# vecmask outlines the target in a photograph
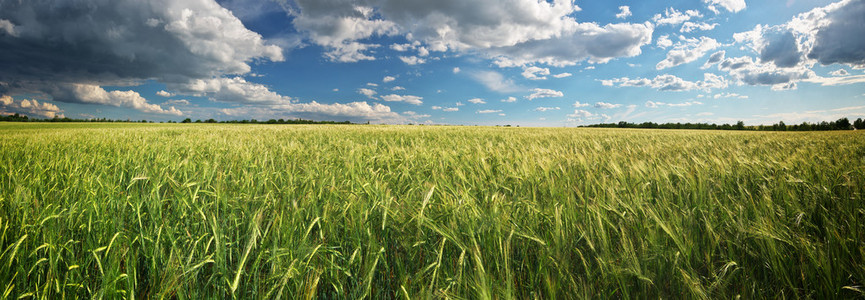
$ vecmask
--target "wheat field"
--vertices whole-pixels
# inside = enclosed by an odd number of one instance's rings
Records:
[[[337,125],[81,124],[0,123],[0,289],[3,299],[154,298],[330,299],[387,298],[523,299],[588,298],[845,298],[865,296],[865,136],[860,132],[783,132]]]

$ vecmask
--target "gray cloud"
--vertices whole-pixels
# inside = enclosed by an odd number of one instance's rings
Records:
[[[332,60],[347,62],[376,59],[370,49],[380,46],[363,41],[372,36],[395,35],[405,36],[411,42],[419,41],[427,45],[419,55],[423,56],[428,51],[470,51],[477,50],[491,58],[495,58],[500,65],[519,66],[538,62],[553,65],[571,65],[586,59],[598,62],[604,62],[616,57],[640,55],[640,47],[650,42],[653,29],[652,24],[636,24],[626,23],[602,25],[578,22],[570,15],[581,9],[570,1],[562,0],[551,1],[520,0],[505,1],[495,0],[478,0],[474,1],[452,0],[429,1],[424,0],[300,0],[294,2],[284,1],[285,7],[295,18],[294,24],[298,31],[305,32],[310,40],[329,49],[325,56]],[[392,49],[408,50],[403,44]]]
[[[711,67],[711,66],[720,62],[725,58],[726,52],[727,51],[722,51],[724,50],[713,53],[706,62],[701,68],[704,69]]]
[[[584,60],[597,63],[602,63],[618,57],[630,57],[642,54],[641,47],[650,43],[653,30],[653,26],[649,24],[608,24],[602,27],[593,23],[580,23],[577,30],[558,38],[528,41],[514,46],[502,47],[488,49],[487,53],[496,58],[496,63],[500,66],[519,66],[537,62],[555,66],[563,66],[572,65]]]
[[[789,83],[791,80],[791,74],[774,71],[768,71],[766,72],[751,72],[745,73],[742,79],[745,83],[752,85],[773,85]]]
[[[865,67],[865,39],[860,38],[865,35],[865,24],[861,21],[865,11],[865,2],[858,0],[843,0],[838,2],[797,15],[785,24],[773,26],[757,25],[753,30],[734,34],[735,40],[749,47],[758,54],[761,62],[772,62],[778,67],[784,68],[799,67],[811,67],[815,61],[824,65],[837,64],[846,64],[856,67]]]
[[[22,77],[65,82],[72,77],[78,82],[82,77],[90,80],[111,82],[116,80],[157,78],[167,79],[201,78],[226,74],[241,74],[249,72],[251,60],[261,57],[280,62],[283,58],[280,47],[265,44],[259,35],[245,29],[238,19],[212,1],[168,1],[164,3],[98,0],[86,1],[38,1],[5,1],[0,4],[0,18],[7,19],[16,25],[19,37],[0,37],[0,44],[5,49],[0,56],[0,62],[9,67],[0,72],[0,80],[8,81],[12,75],[19,81]]]
[[[718,65],[719,70],[729,71],[736,70],[753,65],[754,63],[751,57],[744,56],[742,57],[737,57],[733,58],[723,59]]]
[[[865,23],[862,18],[865,14],[865,1],[842,1],[840,7],[829,12],[824,19],[828,24],[818,27],[813,47],[808,55],[809,59],[815,59],[823,65],[836,64],[834,63],[847,64],[861,67],[865,66]]]
[[[0,34],[0,70],[0,82],[4,83],[0,93],[40,93],[62,102],[94,103],[128,107],[147,112],[178,114],[146,102],[140,95],[126,95],[128,91],[117,91],[102,93],[76,93],[76,88],[83,86],[99,88],[90,91],[104,91],[99,86],[135,86],[146,80],[155,80],[176,87],[191,87],[198,79],[210,80],[227,75],[248,73],[254,61],[262,59],[277,61],[283,60],[282,48],[270,45],[259,35],[246,29],[239,20],[212,0],[171,1],[91,0],[87,1],[35,0],[31,1],[0,1],[0,18],[10,24],[15,34]]]
[[[747,56],[727,58],[718,64],[718,69],[729,73],[731,77],[742,83],[749,85],[768,85],[777,90],[794,89],[798,81],[815,77],[814,72],[804,66],[797,66],[786,68],[777,67],[774,63],[760,63],[754,62],[752,58]]]
[[[718,63],[718,69],[730,73],[730,77],[742,84],[753,85],[769,85],[775,90],[795,89],[797,82],[802,81],[821,83],[825,85],[850,84],[861,82],[858,78],[842,80],[833,80],[817,76],[812,68],[816,62],[824,65],[837,64],[846,64],[856,68],[865,67],[865,41],[860,37],[865,36],[865,25],[862,21],[862,17],[865,13],[865,0],[843,0],[797,15],[785,24],[773,26],[757,25],[753,30],[734,34],[734,39],[752,50],[759,55],[759,60],[746,56],[725,59]]]
[[[799,49],[796,38],[791,31],[783,31],[764,35],[764,39],[768,41],[765,47],[760,52],[760,59],[764,62],[772,62],[779,67],[792,67],[798,65],[801,60],[802,54]]]

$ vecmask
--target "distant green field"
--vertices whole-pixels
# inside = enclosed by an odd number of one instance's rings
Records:
[[[0,123],[0,290],[3,298],[346,298],[604,298],[828,298],[865,297],[865,134],[861,132],[774,132],[398,126],[219,125],[194,124],[31,124]]]

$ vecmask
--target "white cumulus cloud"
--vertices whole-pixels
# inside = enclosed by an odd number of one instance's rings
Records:
[[[407,121],[406,118],[391,110],[388,106],[381,104],[370,104],[366,102],[359,102],[324,104],[314,101],[306,103],[291,103],[268,106],[244,106],[224,109],[220,110],[222,114],[229,117],[250,118],[266,119],[277,118],[296,118],[339,121],[348,121],[360,123],[369,121],[376,123],[403,123]]]
[[[247,81],[241,77],[237,76],[228,78],[224,77],[204,79],[195,79],[185,83],[167,84],[171,89],[183,94],[206,97],[213,101],[243,103],[248,104],[281,104],[291,100],[289,97],[281,95],[270,90],[267,86],[260,84]]]
[[[54,104],[45,102],[40,102],[37,100],[33,100],[23,99],[19,101],[15,101],[11,96],[3,95],[0,98],[0,115],[17,113],[29,116],[30,117],[47,118],[51,119],[56,117],[61,118],[65,117],[62,112],[64,111]]]
[[[651,101],[646,101],[645,106],[649,108],[671,107],[686,107],[696,105],[701,105],[704,103],[696,101],[691,101],[679,103],[670,103]]]
[[[374,90],[365,88],[361,88],[357,90],[358,93],[367,97],[371,99],[375,99],[375,95],[378,93]]]
[[[573,118],[589,118],[595,116],[594,114],[588,111],[584,110],[576,109],[572,114],[568,114],[567,116]]]
[[[712,10],[716,13],[718,13],[717,9],[713,7],[716,5],[722,7],[728,11],[736,13],[745,9],[746,8],[746,4],[744,0],[703,0],[704,3],[710,4],[710,10]]]
[[[693,18],[700,18],[703,16],[696,10],[686,10],[685,12],[681,12],[671,7],[665,10],[663,14],[656,14],[652,19],[655,23],[660,26],[665,25],[677,25],[690,20]]]
[[[562,108],[558,107],[538,107],[532,110],[536,111],[543,112],[555,110],[559,110]]]
[[[100,104],[121,107],[125,107],[135,109],[143,112],[175,115],[179,116],[183,113],[174,107],[169,107],[168,109],[164,109],[158,105],[149,103],[135,91],[107,91],[100,87],[95,85],[79,84],[74,84],[69,87],[70,93],[79,101],[83,103]]]
[[[408,65],[415,65],[422,64],[426,63],[426,60],[422,58],[415,56],[399,56],[399,59],[404,63]]]
[[[633,79],[626,77],[608,80],[601,80],[602,84],[606,86],[641,87],[649,87],[657,89],[661,91],[679,91],[702,90],[709,91],[713,89],[722,89],[728,87],[729,84],[724,77],[710,73],[704,73],[704,79],[701,81],[688,81],[674,75],[666,74],[656,76],[652,79],[642,78],[635,78]]]
[[[704,56],[708,52],[714,50],[722,45],[715,40],[707,37],[701,37],[699,38],[683,39],[674,46],[673,49],[668,52],[666,59],[660,62],[656,65],[656,69],[660,70],[692,62]]]
[[[850,74],[844,69],[840,69],[835,71],[830,72],[830,75],[838,77],[839,76],[846,76]]]
[[[587,107],[591,105],[588,103],[581,103],[580,101],[576,101],[572,106],[576,108]]]
[[[382,100],[390,102],[403,102],[415,105],[420,105],[424,102],[420,101],[424,98],[418,96],[408,95],[403,95],[389,94],[391,95],[385,95],[381,96]]]
[[[657,46],[664,49],[671,47],[673,44],[672,40],[669,37],[669,35],[663,35],[658,38],[658,39],[656,43]]]
[[[536,88],[531,90],[533,93],[525,97],[529,100],[540,98],[562,97],[564,96],[563,92],[550,89]]]
[[[548,79],[544,76],[551,74],[548,68],[543,68],[532,66],[525,68],[521,75],[527,79],[532,80],[543,80]]]
[[[707,31],[712,30],[720,24],[714,23],[711,24],[703,22],[692,22],[688,21],[684,22],[679,32],[688,33],[698,30],[703,31]]]
[[[620,12],[616,14],[616,18],[623,19],[625,19],[633,15],[632,14],[632,13],[629,6],[619,6],[619,8]]]
[[[616,104],[605,102],[596,102],[594,105],[595,108],[604,109],[608,109],[617,108],[623,106],[620,104]]]

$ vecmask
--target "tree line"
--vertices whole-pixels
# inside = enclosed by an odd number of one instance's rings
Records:
[[[264,121],[254,119],[248,120],[240,120],[218,121],[214,119],[201,120],[199,119],[194,121],[188,118],[178,122],[172,120],[158,123],[219,123],[242,124],[355,124],[348,121],[339,122],[335,121],[319,121],[300,119],[271,119]],[[154,123],[153,121],[143,120],[118,120],[103,118],[79,119],[74,119],[66,117],[61,118],[57,117],[48,119],[32,118],[17,113],[10,115],[0,116],[0,121],[11,122],[98,122],[121,123]]]
[[[865,129],[865,122],[861,117],[851,123],[848,118],[842,118],[835,121],[815,123],[804,122],[800,124],[787,125],[783,121],[770,125],[746,126],[742,120],[734,124],[727,124],[691,123],[657,123],[651,122],[635,123],[631,123],[623,121],[616,123],[605,123],[579,126],[583,127],[608,128],[641,128],[664,129],[691,129],[714,130],[747,130],[770,131],[817,131],[844,130]]]
[[[841,118],[835,121],[815,123],[804,122],[800,124],[787,125],[783,121],[770,125],[746,126],[742,120],[734,124],[684,123],[656,123],[652,122],[632,123],[623,121],[616,123],[604,123],[578,126],[582,127],[607,128],[638,128],[661,129],[691,129],[714,130],[747,130],[770,131],[820,131],[865,129],[865,122],[861,117],[852,122],[847,118]],[[338,122],[334,121],[319,121],[300,119],[271,119],[264,121],[254,119],[248,120],[238,120],[218,121],[212,118],[204,120],[187,118],[178,122],[169,120],[165,123],[212,123],[235,124],[360,124],[347,121]],[[0,122],[111,122],[134,123],[153,123],[153,121],[143,120],[116,120],[104,118],[78,119],[56,117],[48,119],[32,118],[17,113],[10,115],[0,116]]]
[[[31,118],[26,115],[21,115],[17,113],[9,115],[0,116],[0,121],[11,122],[107,122],[112,123],[116,122],[129,123],[153,123],[153,121],[141,120],[116,120],[104,118],[76,119],[65,117],[62,118],[58,117],[41,119],[43,118]]]
[[[260,121],[255,119],[247,120],[238,120],[218,121],[214,119],[208,119],[203,121],[199,119],[199,120],[192,121],[190,118],[186,118],[179,123],[217,123],[240,124],[355,124],[348,121],[336,122],[338,121],[319,121],[300,119],[270,119],[266,121]],[[168,123],[175,123],[172,121],[168,121]]]

